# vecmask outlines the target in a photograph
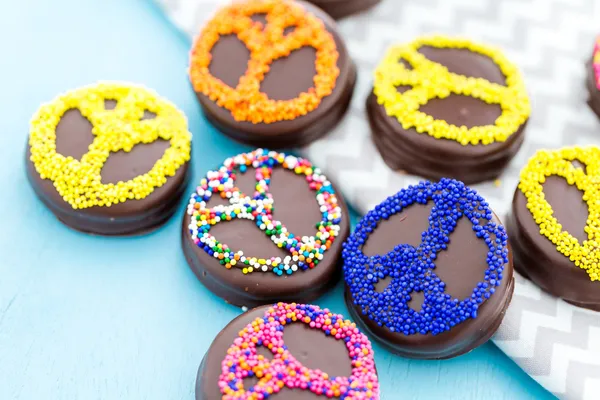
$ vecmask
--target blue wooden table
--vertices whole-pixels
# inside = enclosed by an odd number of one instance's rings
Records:
[[[176,103],[187,114],[194,137],[194,181],[226,157],[247,149],[221,136],[203,120],[187,79],[186,68],[189,43],[171,27],[155,6],[146,0],[1,0],[0,5],[0,271],[0,399],[192,399],[197,366],[212,339],[227,322],[240,313],[240,309],[227,305],[204,289],[188,268],[179,247],[179,228],[183,209],[163,228],[150,235],[134,238],[100,238],[77,233],[61,225],[39,202],[28,185],[23,166],[29,119],[40,103],[49,100],[62,91],[102,79],[134,81],[153,88]],[[491,343],[467,355],[447,362],[415,361],[394,357],[376,345],[376,355],[384,399],[547,399],[551,397]],[[317,302],[338,312],[347,313],[339,288]]]

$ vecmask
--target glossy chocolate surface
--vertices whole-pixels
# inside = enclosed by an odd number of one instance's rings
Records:
[[[343,341],[328,336],[301,323],[286,325],[284,332],[284,340],[290,351],[296,359],[309,368],[322,370],[332,376],[350,376],[352,369],[350,357]],[[249,311],[236,318],[221,331],[211,345],[203,360],[198,373],[196,385],[196,400],[221,400],[222,396],[218,386],[218,382],[221,371],[221,362],[225,357],[227,350],[244,327],[258,317],[262,317],[270,305],[266,305]],[[308,391],[285,389],[272,395],[268,399],[283,400],[316,400],[325,398]],[[247,378],[248,383],[245,387],[250,387],[258,382],[256,378]],[[270,356],[269,351],[259,347],[258,353],[266,357]]]
[[[302,1],[297,2],[323,21],[327,29],[334,37],[339,55],[337,64],[340,71],[333,93],[322,99],[321,104],[313,111],[296,119],[267,124],[235,121],[229,110],[222,108],[203,94],[197,93],[198,99],[207,118],[222,132],[237,141],[259,147],[266,147],[270,149],[292,148],[306,145],[324,135],[334,128],[344,115],[350,103],[356,80],[356,68],[348,53],[344,43],[337,31],[335,21],[320,9]],[[276,60],[271,64],[271,69],[261,84],[261,90],[271,98],[277,100],[285,100],[293,98],[312,87],[315,73],[315,50],[311,47],[304,47],[293,52],[287,57]],[[212,75],[232,87],[236,86],[239,79],[245,72],[249,56],[249,52],[243,43],[234,35],[222,36],[212,50],[212,59],[209,69]]]
[[[511,299],[514,288],[512,261],[512,252],[509,251],[509,262],[504,269],[502,282],[493,295],[480,306],[477,318],[467,320],[438,335],[420,334],[407,335],[390,331],[387,327],[378,325],[353,304],[351,294],[346,290],[346,302],[354,319],[360,323],[362,329],[367,332],[393,352],[406,357],[424,359],[442,359],[454,357],[465,353],[486,342],[497,330],[503,318]],[[477,283],[483,280],[487,264],[487,254],[489,250],[485,242],[476,237],[472,229],[472,223],[463,217],[458,223],[455,230],[451,235],[447,250],[442,251],[437,257],[435,273],[447,284],[445,292],[456,298],[463,299],[470,296]],[[427,229],[432,203],[425,205],[416,204],[380,223],[370,236],[363,248],[364,255],[385,254],[399,244],[419,245],[421,241],[421,233]],[[421,309],[421,304],[413,298],[410,307],[416,310]],[[382,292],[385,288],[385,284],[376,289]],[[500,223],[499,219],[494,215],[494,223]]]
[[[322,9],[335,19],[340,19],[363,12],[378,4],[382,0],[307,0]]]
[[[291,275],[278,276],[271,272],[255,272],[245,275],[240,268],[227,269],[192,241],[188,227],[189,217],[186,213],[182,222],[182,245],[188,263],[201,282],[214,293],[234,305],[251,307],[278,301],[308,303],[322,295],[336,283],[341,275],[339,260],[343,242],[349,234],[349,214],[341,195],[336,189],[338,203],[342,210],[342,217],[340,234],[324,254],[324,258],[315,268],[296,272]],[[273,169],[270,188],[275,204],[273,216],[284,224],[290,232],[300,236],[313,236],[316,232],[315,226],[321,217],[314,191],[310,189],[305,179],[291,171],[279,167]],[[232,249],[240,249],[247,255],[258,257],[278,257],[285,258],[289,253],[278,247],[257,227],[253,221],[236,219],[218,224],[212,227],[210,232],[219,241],[226,244]],[[244,193],[250,193],[255,182],[253,173],[238,174],[237,185]],[[206,206],[213,207],[223,201],[215,196]]]
[[[597,89],[596,82],[596,78],[593,66],[591,59],[590,61],[586,62],[585,69],[586,67],[586,76],[585,85],[588,92],[588,104],[595,114],[600,118],[600,90]]]
[[[46,206],[64,223],[73,228],[84,232],[105,235],[124,235],[147,232],[163,224],[174,213],[185,190],[188,176],[188,162],[179,168],[173,177],[169,177],[164,185],[156,189],[146,198],[139,200],[130,200],[107,207],[95,207],[74,210],[59,194],[50,180],[41,178],[30,159],[29,145],[27,146],[26,163],[28,178],[35,192]],[[129,153],[121,151],[110,155],[101,172],[103,183],[114,183],[131,179],[149,171],[169,146],[169,141],[158,140],[152,143],[135,145]],[[66,112],[57,126],[56,131],[57,152],[65,156],[71,156],[79,160],[87,151],[94,138],[91,124],[76,108]],[[144,119],[153,118],[153,114],[146,112]],[[112,101],[107,101],[107,108],[111,108]]]
[[[559,252],[551,241],[540,233],[539,228],[526,206],[527,202],[525,195],[517,188],[513,199],[512,210],[507,222],[507,228],[511,244],[514,250],[515,267],[517,271],[530,279],[544,290],[555,296],[582,307],[600,311],[600,282],[591,281],[588,274]],[[587,205],[582,198],[583,194],[573,185],[569,185],[562,177],[552,176],[547,178],[544,184],[544,193],[548,202],[552,207],[559,223],[581,243],[588,238],[584,229],[587,221],[588,213]]]
[[[525,124],[505,142],[497,142],[487,145],[470,145],[464,146],[455,141],[444,139],[436,139],[424,133],[420,134],[413,128],[404,130],[395,117],[388,116],[384,107],[378,104],[375,94],[371,94],[367,100],[367,109],[374,143],[388,166],[395,170],[403,170],[409,173],[432,179],[439,179],[443,177],[454,178],[470,184],[492,179],[498,177],[523,144]],[[474,98],[458,95],[451,95],[444,99],[433,99],[419,109],[423,112],[454,125],[469,127],[492,124],[501,113],[500,105],[489,104]],[[462,49],[441,49],[430,47],[422,47],[419,51],[429,59],[446,66],[452,72],[466,76],[484,78],[493,83],[505,84],[505,77],[495,63],[488,57]],[[409,88],[398,88],[402,92]]]

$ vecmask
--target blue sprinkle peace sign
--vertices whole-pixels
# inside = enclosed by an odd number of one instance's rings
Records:
[[[385,326],[391,331],[406,334],[439,334],[468,319],[476,318],[479,306],[492,295],[501,283],[504,267],[508,262],[507,236],[503,226],[493,222],[493,214],[487,202],[475,191],[457,180],[443,179],[439,183],[423,182],[409,187],[388,198],[368,213],[358,224],[356,229],[343,245],[344,277],[355,305],[375,323]],[[483,281],[477,283],[470,296],[465,299],[454,298],[446,292],[446,284],[435,272],[437,255],[447,248],[452,234],[461,218],[467,218],[471,222],[474,235],[488,246],[487,265]],[[371,233],[376,230],[379,222],[401,212],[414,204],[428,204],[431,200],[434,204],[430,213],[428,227],[421,235],[423,241],[416,247],[406,244],[399,244],[386,254],[366,256],[362,249]],[[419,311],[409,308],[412,292],[423,292],[424,302]],[[384,292],[377,292],[375,283],[389,276],[392,280]]]

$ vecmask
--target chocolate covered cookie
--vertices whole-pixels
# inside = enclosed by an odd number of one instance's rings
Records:
[[[174,213],[185,188],[191,149],[191,135],[188,130],[186,117],[172,103],[143,87],[124,83],[104,82],[70,91],[41,106],[32,119],[26,157],[27,172],[30,183],[42,202],[65,224],[80,231],[106,235],[123,235],[144,232],[160,226]]]
[[[183,223],[183,247],[188,263],[199,279],[208,289],[232,304],[249,307],[281,300],[288,301],[309,302],[321,295],[339,279],[340,271],[338,264],[342,244],[349,232],[348,212],[344,202],[321,171],[304,159],[271,151],[260,149],[227,159],[219,169],[209,172],[191,196]]]
[[[586,87],[588,91],[588,103],[591,109],[600,117],[600,37],[596,39],[591,59],[586,64]]]
[[[347,304],[354,318],[375,338],[394,352],[407,357],[425,359],[440,359],[454,357],[467,352],[486,342],[499,327],[511,299],[514,287],[512,259],[505,230],[487,203],[478,193],[456,180],[442,179],[439,183],[423,182],[402,190],[374,208],[359,222],[355,231],[344,244],[343,255]]]
[[[205,115],[223,133],[243,143],[272,148],[287,148],[305,145],[324,135],[338,123],[348,108],[356,79],[356,69],[336,28],[335,22],[320,9],[302,1],[274,0],[246,0],[233,3],[219,10],[203,29],[193,44],[189,71],[192,84]]]
[[[379,3],[382,0],[307,0],[311,3],[314,4],[322,9],[335,19],[339,19],[368,10],[370,8]]]
[[[454,178],[469,184],[497,178],[519,149],[524,139],[524,129],[530,113],[530,105],[522,77],[517,68],[497,49],[468,40],[441,36],[422,37],[410,43],[391,47],[375,72],[373,93],[367,99],[367,110],[374,143],[390,168],[433,179]]]
[[[196,391],[196,400],[270,399],[277,400],[315,400],[323,398],[355,400],[380,400],[379,384],[372,349],[368,338],[357,329],[355,324],[340,315],[312,305],[278,303],[248,311],[235,319],[221,331],[211,345],[203,360],[198,373]]]
[[[593,146],[564,148],[557,150],[541,150],[536,153],[521,172],[520,181],[515,193],[507,227],[514,254],[516,270],[527,277],[544,290],[551,294],[577,306],[600,311],[600,229],[598,225],[600,218],[600,148]]]

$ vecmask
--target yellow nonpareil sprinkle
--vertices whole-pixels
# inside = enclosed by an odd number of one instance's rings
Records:
[[[595,146],[586,147],[571,147],[552,151],[544,150],[538,151],[529,161],[525,168],[521,171],[519,189],[525,196],[527,200],[527,207],[536,223],[540,229],[540,233],[551,241],[559,252],[566,256],[578,267],[586,270],[591,280],[600,280],[600,148]],[[548,176],[556,176],[564,178],[570,185],[575,185],[583,194],[583,199],[588,205],[588,217],[585,229],[588,239],[581,243],[567,231],[563,230],[562,226],[554,216],[554,211],[546,199],[543,190],[543,184]],[[585,164],[585,169],[574,166],[571,162],[575,160]]]
[[[41,106],[31,121],[29,143],[32,163],[42,178],[51,180],[61,197],[75,209],[82,209],[97,206],[107,207],[130,200],[144,198],[166,183],[168,177],[174,176],[178,169],[190,159],[191,145],[191,134],[188,130],[186,117],[170,102],[151,91],[142,87],[128,84],[104,82],[70,91]],[[170,146],[149,172],[124,182],[102,184],[101,170],[111,153],[122,151],[129,152],[138,144],[154,142],[159,139],[170,141]],[[78,160],[56,153],[56,128],[61,118],[69,109],[78,109],[93,126],[94,139],[87,153]],[[105,109],[105,100],[117,101],[116,109],[111,110]],[[145,110],[156,114],[154,119],[142,120]]]
[[[516,66],[505,57],[500,50],[465,39],[440,36],[421,37],[410,43],[391,47],[374,73],[374,93],[379,104],[383,105],[388,115],[396,118],[405,130],[413,128],[420,134],[424,133],[437,139],[453,140],[463,145],[490,144],[496,142],[504,142],[520,128],[529,118],[531,107],[522,77]],[[446,98],[452,94],[469,96],[491,104],[499,104],[503,112],[493,125],[477,126],[470,128],[455,126],[443,120],[435,120],[430,116],[418,110],[434,98]],[[500,69],[506,78],[506,86],[492,83],[485,79],[468,77],[450,72],[444,65],[431,61],[418,51],[423,45],[442,49],[446,48],[463,49],[489,57]],[[400,94],[396,88],[400,86],[411,86],[409,90]],[[413,69],[406,68],[399,60],[405,60]]]

